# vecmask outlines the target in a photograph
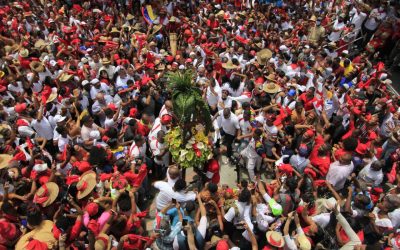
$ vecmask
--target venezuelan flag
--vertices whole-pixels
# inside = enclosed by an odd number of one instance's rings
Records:
[[[141,8],[141,11],[144,18],[148,24],[152,24],[156,18],[156,17],[153,12],[153,10],[151,6],[152,5],[146,5],[146,6]]]

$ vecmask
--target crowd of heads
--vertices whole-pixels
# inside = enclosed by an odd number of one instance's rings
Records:
[[[25,0],[17,2],[0,0],[0,249],[218,249],[400,249],[400,121],[400,101],[394,89],[397,83],[391,80],[400,63],[400,4],[396,1],[375,0],[357,1],[286,0],[144,1],[76,1]],[[193,74],[192,84],[198,89],[211,114],[213,128],[207,136],[213,156],[202,166],[194,166],[195,177],[173,161],[166,137],[171,129],[182,125],[174,112],[173,94],[168,86],[170,72]],[[234,169],[238,172],[236,181],[226,176]]]

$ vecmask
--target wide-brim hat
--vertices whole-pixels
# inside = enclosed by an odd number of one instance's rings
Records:
[[[273,82],[268,82],[270,83],[264,83],[263,87],[263,91],[270,94],[274,94],[280,91],[280,89],[279,85],[278,85]]]
[[[329,45],[327,46],[334,48],[338,47],[337,46],[335,42],[331,42],[327,44]]]
[[[36,41],[34,45],[35,48],[40,50],[47,46],[49,44],[47,43],[42,39],[40,39]]]
[[[276,75],[274,74],[269,74],[266,79],[273,82],[276,82]]]
[[[265,49],[261,50],[256,54],[258,63],[261,65],[265,65],[267,62],[272,56],[272,52],[268,49]]]
[[[141,23],[137,23],[131,28],[134,30],[140,30],[142,27]]]
[[[128,20],[129,21],[134,19],[134,16],[132,14],[128,13],[127,17],[126,15],[126,20]]]
[[[66,82],[70,80],[73,76],[73,75],[67,73],[63,73],[65,74],[61,74],[63,75],[59,78],[60,82]]]
[[[24,58],[28,57],[29,55],[29,50],[24,48],[19,51],[19,55]]]
[[[27,249],[27,246],[32,239],[40,241],[46,243],[48,246],[53,245],[58,241],[55,239],[52,231],[54,224],[52,221],[48,220],[44,220],[40,225],[28,233],[27,233],[20,238],[15,246],[15,250],[23,250]]]
[[[48,182],[43,185],[37,190],[33,199],[34,202],[40,204],[42,207],[46,207],[52,204],[56,199],[59,193],[59,188],[57,184],[53,182]]]
[[[49,96],[46,101],[46,103],[49,103],[53,101],[57,98],[58,94],[53,92],[49,95]]]
[[[101,61],[101,62],[103,65],[106,64],[110,64],[111,63],[109,59],[107,58],[103,58]]]
[[[281,233],[274,231],[269,231],[266,233],[266,237],[269,244],[275,247],[282,248],[284,245],[284,239]]]
[[[226,69],[235,69],[239,66],[234,65],[231,60],[228,60],[228,62],[222,64],[222,67]]]
[[[16,53],[14,52],[18,51],[19,46],[16,44],[11,45],[13,46],[8,45],[4,46],[5,52],[8,53]]]
[[[311,15],[313,16],[308,20],[310,21],[314,21],[315,23],[317,19],[315,15]]]
[[[0,154],[0,169],[3,169],[8,166],[9,162],[11,161],[13,157],[12,155],[4,154]]]
[[[120,31],[115,27],[113,27],[110,32],[111,33],[120,33]]]
[[[156,33],[161,30],[163,26],[159,24],[160,25],[154,25],[153,27],[153,31],[151,32]]]
[[[96,173],[93,171],[88,171],[83,174],[82,175],[80,179],[76,185],[78,191],[77,195],[77,199],[81,199],[85,197],[90,194],[95,187],[96,185]]]
[[[36,72],[43,72],[45,69],[43,63],[36,61],[32,61],[29,65],[32,70]]]
[[[111,249],[111,241],[109,236],[103,233],[100,233],[96,238],[95,244],[94,248],[97,250],[107,250]]]

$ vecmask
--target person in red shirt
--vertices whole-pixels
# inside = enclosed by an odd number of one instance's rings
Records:
[[[314,87],[310,87],[307,91],[299,96],[299,100],[303,103],[305,111],[308,111],[313,109],[313,101],[314,103],[317,99],[315,96],[315,89]]]
[[[220,24],[219,24],[218,20],[215,19],[215,15],[214,14],[210,14],[208,21],[207,19],[205,19],[206,23],[207,26],[212,29],[218,28]]]

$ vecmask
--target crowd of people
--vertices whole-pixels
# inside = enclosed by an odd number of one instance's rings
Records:
[[[220,249],[400,249],[400,121],[400,100],[392,91],[391,71],[400,69],[400,1],[374,0],[314,0],[310,1],[296,0],[135,1],[87,0],[22,0],[17,2],[0,1],[0,243],[0,249],[167,249]],[[201,91],[211,113],[214,129],[208,136],[214,157],[199,168],[201,187],[191,188],[180,166],[173,162],[164,136],[178,123],[168,83],[168,72],[193,72],[193,82]],[[243,166],[241,180],[236,185],[220,176],[222,158]]]

